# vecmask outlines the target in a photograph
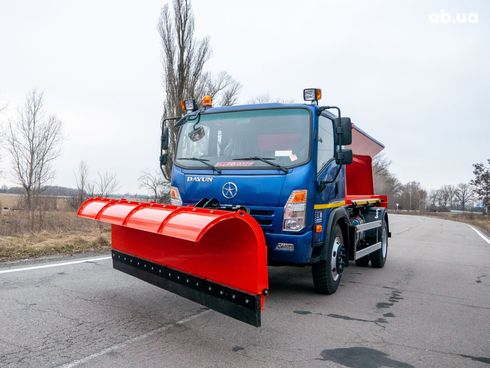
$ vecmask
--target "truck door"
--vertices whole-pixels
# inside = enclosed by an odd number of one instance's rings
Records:
[[[332,120],[324,115],[320,115],[318,119],[318,127],[316,159],[317,178],[317,182],[329,181],[333,179],[338,169],[338,165],[335,163],[334,156],[334,132]],[[324,185],[322,190],[316,192],[314,211],[314,219],[315,225],[321,224],[325,228],[326,224],[326,220],[332,208],[334,208],[338,205],[343,205],[339,202],[344,199],[343,176],[341,171],[334,183]],[[314,241],[323,241],[323,232],[316,233]]]

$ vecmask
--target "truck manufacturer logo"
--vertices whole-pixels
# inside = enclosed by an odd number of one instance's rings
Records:
[[[234,198],[237,194],[238,190],[237,185],[232,182],[228,182],[224,184],[222,188],[222,194],[225,198],[230,199]]]
[[[295,247],[293,243],[288,243],[278,242],[275,248],[275,250],[288,251],[293,252]]]
[[[188,176],[186,180],[188,182],[201,182],[208,183],[213,181],[213,178],[211,177],[193,176]]]

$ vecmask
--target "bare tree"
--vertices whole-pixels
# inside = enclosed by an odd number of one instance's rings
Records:
[[[428,206],[427,208],[432,211],[434,211],[438,210],[439,204],[439,198],[440,194],[438,190],[431,190],[428,196]]]
[[[238,82],[234,81],[229,87],[223,91],[219,104],[223,106],[231,106],[236,104],[238,99],[238,92],[240,88],[241,90],[241,86]]]
[[[455,193],[456,191],[456,187],[451,185],[443,185],[439,190],[440,205],[446,208],[450,208],[454,200]]]
[[[164,188],[168,182],[163,179],[161,172],[154,172],[145,171],[138,179],[141,188],[145,188],[150,192],[152,196],[152,200],[156,202],[160,202],[162,200]]]
[[[116,174],[108,171],[103,172],[105,173],[98,173],[98,178],[95,184],[96,191],[98,196],[106,197],[114,193],[118,189],[119,185]]]
[[[415,210],[419,211],[425,208],[425,201],[427,197],[427,193],[421,186],[419,182],[412,181],[401,186],[401,190],[399,194],[396,199],[399,202],[402,209]]]
[[[91,182],[87,183],[87,197],[95,197],[96,195],[96,187],[95,183]]]
[[[394,200],[400,193],[402,186],[398,179],[389,169],[391,162],[382,154],[376,156],[373,160],[373,178],[374,182],[375,192],[388,195],[389,202],[391,206],[394,206]]]
[[[222,71],[215,77],[208,73],[207,72],[205,76],[206,82],[203,89],[199,90],[196,90],[196,96],[210,95],[216,102],[217,105],[226,106],[230,106],[236,103],[238,97],[238,93],[241,88],[241,84],[235,80],[227,73]]]
[[[206,94],[211,96],[213,99],[218,95],[217,104],[223,106],[230,106],[235,104],[238,98],[238,93],[241,88],[241,84],[233,79],[228,73],[224,72],[220,72],[216,78],[209,78],[206,84],[205,90],[200,91],[196,91],[198,96]]]
[[[0,114],[1,114],[6,110],[8,106],[6,102],[2,102],[0,99]],[[0,143],[1,145],[2,136],[1,131],[0,134]],[[0,168],[0,175],[2,174],[2,170]],[[0,163],[1,161],[1,155],[0,157]],[[1,154],[1,150],[0,152]]]
[[[7,103],[2,101],[2,99],[0,99],[0,113],[7,109],[8,105]]]
[[[84,202],[87,196],[88,190],[88,174],[89,172],[88,167],[85,161],[80,161],[77,172],[75,174],[76,183],[77,189],[77,193],[76,204],[79,206]]]
[[[26,203],[30,216],[31,229],[34,229],[34,215],[36,199],[42,192],[46,184],[54,178],[54,170],[52,166],[53,161],[59,156],[62,139],[61,132],[61,121],[53,115],[46,115],[43,100],[43,93],[33,90],[27,96],[23,107],[19,108],[16,120],[9,121],[5,135],[8,150],[11,156],[13,167],[13,175],[16,181],[22,186],[25,191]],[[40,221],[42,215],[40,211]]]
[[[262,94],[264,95],[260,95],[253,98],[248,101],[249,104],[257,104],[274,102],[272,98],[271,98],[269,94]]]
[[[459,208],[464,211],[465,210],[468,203],[473,197],[473,191],[472,187],[468,184],[464,183],[462,183],[457,186],[457,188],[455,192],[455,198],[458,200]]]
[[[235,103],[240,85],[226,73],[221,73],[216,77],[205,71],[205,65],[211,54],[209,39],[197,40],[194,36],[195,27],[190,0],[174,0],[171,10],[168,4],[162,8],[157,28],[161,38],[163,52],[162,57],[165,97],[163,108],[163,117],[178,116],[182,114],[180,101],[186,98],[201,97],[206,94],[217,97],[222,94],[221,101],[227,104]],[[166,179],[170,179],[176,142],[177,130],[174,126],[175,122],[170,121],[166,123],[169,130],[169,140],[168,159],[163,171]]]
[[[290,99],[277,98],[273,98],[268,94],[262,94],[264,95],[260,95],[253,98],[248,101],[249,104],[254,104],[273,103],[294,103],[294,100]]]

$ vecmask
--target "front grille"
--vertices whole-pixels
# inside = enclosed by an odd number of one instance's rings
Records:
[[[273,216],[274,214],[274,210],[256,209],[251,209],[250,212],[251,215],[254,216]]]
[[[261,225],[272,225],[272,219],[266,219],[256,218],[257,222]]]
[[[264,231],[268,233],[273,232],[273,228],[274,216],[275,215],[274,210],[266,209],[250,209],[250,215],[254,217],[263,229]]]

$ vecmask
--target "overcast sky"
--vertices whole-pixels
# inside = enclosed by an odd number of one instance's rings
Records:
[[[213,53],[207,68],[212,71],[226,71],[242,84],[239,102],[244,103],[257,96],[263,95],[302,102],[302,88],[319,87],[323,89],[323,104],[338,104],[354,122],[386,145],[385,155],[393,161],[392,170],[403,183],[414,179],[430,190],[445,184],[457,184],[472,179],[472,163],[490,159],[490,3],[485,1],[263,1],[229,1],[207,0],[193,2],[197,37],[210,36]],[[56,162],[56,185],[75,187],[74,171],[81,159],[88,163],[92,177],[99,171],[109,170],[118,174],[121,192],[141,192],[136,182],[141,170],[158,170],[159,128],[163,96],[160,44],[156,26],[160,10],[166,1],[128,1],[112,0],[96,1],[0,0],[0,100],[8,102],[8,110],[0,115],[1,124],[13,116],[29,90],[36,88],[44,91],[47,110],[63,120],[64,143],[61,156]],[[0,161],[0,184],[12,185],[7,154],[2,149]],[[440,14],[447,14],[460,21],[443,23],[446,18]]]

